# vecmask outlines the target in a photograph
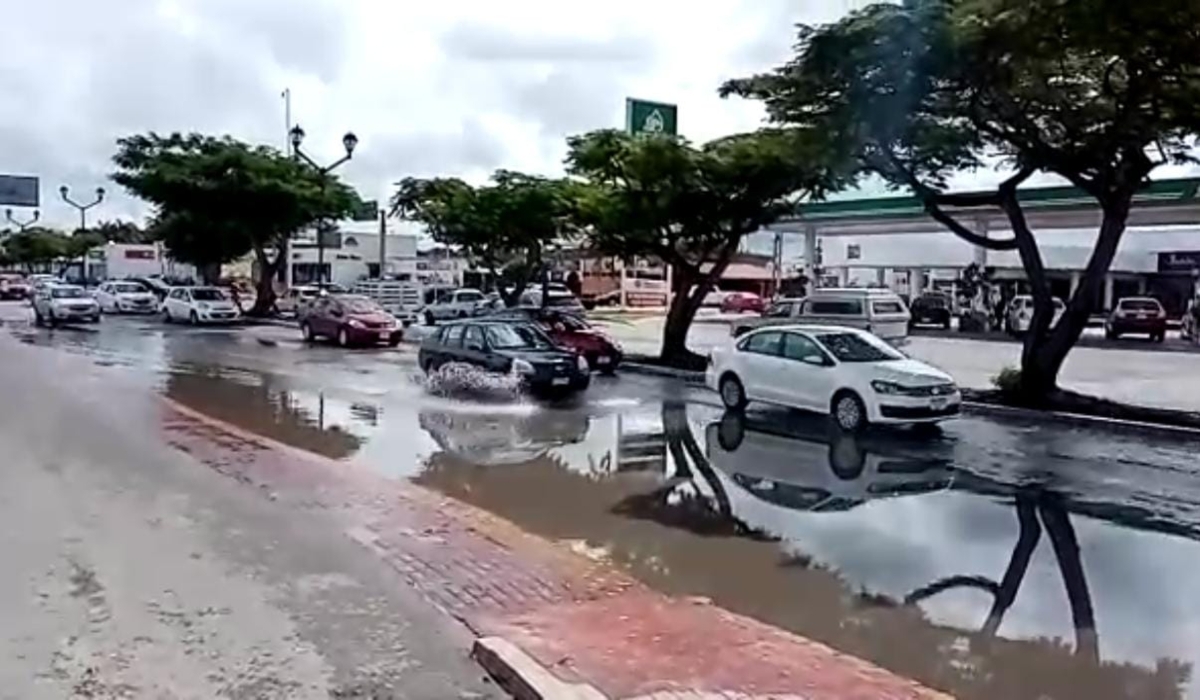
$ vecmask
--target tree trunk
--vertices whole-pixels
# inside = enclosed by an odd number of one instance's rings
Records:
[[[705,260],[694,265],[671,263],[672,285],[672,298],[665,325],[660,360],[669,366],[696,370],[703,369],[705,360],[687,348],[687,336],[693,321],[707,294],[711,292],[724,273],[736,252],[739,236],[732,236],[725,243],[713,263],[711,269],[706,272],[700,272]]]
[[[280,267],[284,262],[284,251],[280,251],[272,262],[266,251],[260,247],[256,247],[255,252],[259,268],[259,277],[256,283],[256,302],[247,315],[254,317],[266,317],[272,315],[275,309],[276,297],[274,285],[274,281]]]
[[[1025,404],[1040,406],[1057,388],[1057,379],[1066,358],[1086,327],[1097,296],[1101,290],[1125,229],[1132,198],[1132,191],[1115,194],[1109,201],[1101,202],[1104,217],[1093,251],[1077,289],[1070,299],[1058,324],[1052,328],[1054,309],[1047,278],[1037,245],[1017,204],[1005,207],[1013,227],[1023,265],[1032,288],[1035,308],[1029,331],[1024,340],[1021,364],[1020,400]]]

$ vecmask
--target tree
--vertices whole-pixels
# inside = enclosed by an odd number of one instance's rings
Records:
[[[107,242],[131,244],[152,242],[154,239],[151,233],[133,222],[118,220],[102,221],[95,225],[90,230],[98,234]]]
[[[232,261],[253,251],[259,270],[256,304],[249,314],[266,315],[274,305],[275,295],[273,282],[284,260],[287,241],[297,232],[322,220],[344,218],[361,204],[354,191],[329,174],[323,174],[268,147],[249,145],[231,138],[196,134],[163,136],[151,133],[119,139],[114,161],[117,167],[112,179],[156,207],[155,235],[159,235],[174,259],[205,269]]]
[[[23,266],[27,272],[33,272],[35,267],[49,264],[66,256],[69,238],[60,232],[43,227],[35,226],[9,236],[3,241],[5,256],[11,263]]]
[[[771,73],[729,82],[720,91],[764,100],[772,122],[821,128],[868,171],[882,175],[891,185],[912,189],[932,217],[966,241],[993,250],[1017,250],[1032,288],[1036,311],[1022,353],[1021,393],[1028,403],[1062,397],[1055,389],[1062,363],[1084,329],[1123,234],[1133,198],[1159,166],[1190,161],[1200,119],[1200,5],[1190,0],[1156,0],[1128,3],[1103,0],[907,0],[901,4],[876,4],[825,26],[801,26],[795,58]],[[1038,243],[1026,220],[1017,187],[1037,172],[1061,176],[1097,202],[1103,218],[1088,264],[1060,322],[1052,328],[1052,300]],[[1009,177],[992,192],[970,196],[943,193],[949,174],[998,163],[1010,168]],[[987,239],[970,230],[948,208],[993,207],[1007,214],[1013,234],[1005,239]]]
[[[811,129],[778,129],[726,137],[697,148],[675,137],[633,136],[609,129],[568,139],[567,171],[584,181],[576,193],[576,216],[595,250],[622,258],[655,257],[671,268],[672,298],[664,331],[661,360],[677,366],[697,366],[702,360],[686,349],[686,336],[699,307],[733,260],[742,238],[794,212],[798,200],[817,198],[840,187],[843,181],[827,141]]]
[[[436,242],[459,247],[472,260],[486,268],[498,280],[502,275],[511,287],[498,289],[507,307],[515,306],[531,281],[544,274],[546,247],[571,237],[571,186],[564,181],[501,170],[493,174],[490,185],[474,187],[457,178],[406,178],[399,183],[391,201],[392,214],[424,224]]]

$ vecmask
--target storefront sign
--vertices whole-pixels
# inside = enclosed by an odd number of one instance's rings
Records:
[[[1183,251],[1179,252],[1158,253],[1158,272],[1190,272],[1200,269],[1200,251]]]

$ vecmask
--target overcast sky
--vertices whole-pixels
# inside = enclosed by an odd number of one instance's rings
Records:
[[[715,88],[725,79],[772,68],[789,57],[797,22],[829,22],[867,0],[716,0],[707,4],[674,0],[537,0],[412,2],[392,0],[39,0],[6,4],[4,50],[0,55],[0,172],[40,176],[43,220],[60,226],[74,225],[76,214],[58,199],[57,187],[66,183],[82,200],[103,184],[111,193],[91,219],[142,218],[147,209],[107,180],[116,138],[146,130],[227,133],[244,140],[285,146],[284,87],[293,91],[293,116],[308,132],[305,149],[320,161],[340,157],[342,133],[351,128],[361,139],[355,159],[338,171],[368,199],[389,197],[391,184],[405,175],[457,175],[480,181],[498,167],[559,175],[567,135],[621,124],[627,95],[679,104],[681,133],[696,142],[760,126],[763,114],[758,103],[718,99]],[[987,171],[958,178],[956,186],[972,186],[1001,177]]]

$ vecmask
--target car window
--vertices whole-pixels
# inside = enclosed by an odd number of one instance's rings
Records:
[[[340,300],[340,302],[350,313],[377,313],[382,311],[382,308],[372,299],[365,297],[351,297]]]
[[[442,339],[444,345],[450,347],[461,347],[464,331],[464,327],[459,325],[447,327]]]
[[[82,288],[76,287],[56,287],[52,289],[51,294],[54,298],[83,298],[87,296],[86,292]]]
[[[873,313],[877,315],[890,314],[899,314],[904,313],[904,309],[900,303],[895,301],[872,302],[872,307]]]
[[[487,326],[486,330],[488,342],[491,348],[505,350],[528,348],[545,348],[551,345],[550,341],[539,331],[532,326],[524,325],[510,325],[494,324]]]
[[[816,336],[817,340],[841,362],[875,362],[904,359],[902,355],[882,341],[868,335],[849,332],[822,333]]]
[[[786,359],[809,362],[824,362],[826,358],[824,353],[814,341],[807,337],[796,333],[786,333],[783,338],[782,354]]]
[[[807,302],[804,310],[804,314],[815,315],[848,316],[863,316],[863,304],[861,300],[850,300],[811,300]]]
[[[221,301],[225,299],[224,295],[220,290],[204,288],[200,288],[191,290],[191,297],[197,301]]]
[[[180,289],[175,289],[170,292],[169,296],[173,299],[179,300],[184,298],[184,290]]]
[[[146,291],[141,285],[134,283],[121,283],[108,285],[108,291],[111,292],[128,294],[139,293]]]
[[[777,356],[780,354],[780,347],[782,334],[777,332],[764,332],[751,335],[739,343],[738,347],[745,352],[764,355]]]
[[[1127,300],[1119,301],[1119,309],[1127,311],[1157,311],[1161,308],[1158,302],[1153,300]]]
[[[456,294],[457,301],[467,303],[481,301],[484,299],[484,295],[480,292],[476,291],[463,291]]]
[[[468,350],[481,351],[485,348],[482,330],[477,326],[470,326],[465,329],[463,340],[463,347]]]

